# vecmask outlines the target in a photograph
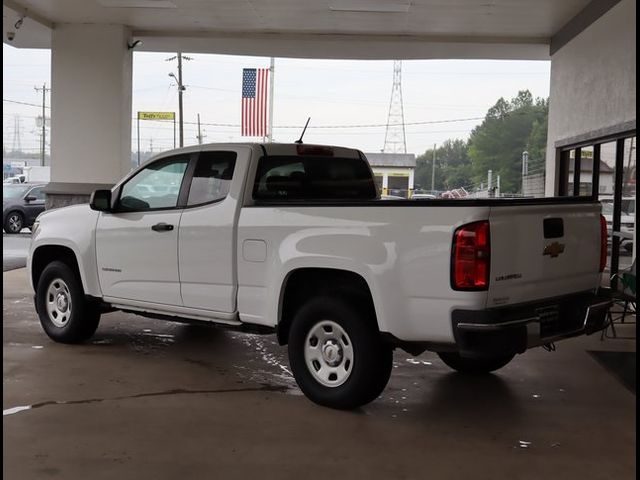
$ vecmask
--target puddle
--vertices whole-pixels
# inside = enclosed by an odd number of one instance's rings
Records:
[[[44,347],[40,345],[35,345],[30,348],[34,349],[43,349]]]
[[[231,337],[234,339],[238,339],[247,347],[258,354],[261,361],[268,366],[273,367],[275,371],[243,367],[236,365],[233,366],[241,371],[237,374],[250,381],[264,382],[265,380],[269,382],[275,382],[286,389],[284,393],[295,395],[302,395],[288,366],[277,351],[268,351],[271,349],[277,349],[278,345],[272,340],[261,335],[249,334],[244,334]]]
[[[407,362],[414,365],[432,365],[432,362],[421,360],[420,360],[413,358],[407,358],[406,361]]]
[[[176,335],[168,334],[150,333],[150,331],[148,332],[144,331],[146,332],[143,332],[143,335],[147,336],[151,336],[166,339],[170,339],[174,340]]]

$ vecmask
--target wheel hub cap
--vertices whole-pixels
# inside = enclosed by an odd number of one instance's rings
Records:
[[[58,310],[62,312],[66,312],[68,307],[68,301],[65,295],[63,294],[58,294],[57,299],[56,301]]]
[[[342,360],[343,356],[343,352],[341,347],[335,340],[331,339],[326,341],[322,347],[322,352],[323,358],[328,365],[334,367],[340,364]]]
[[[46,308],[49,320],[57,327],[61,328],[65,327],[71,316],[72,308],[72,300],[68,285],[63,280],[58,278],[51,281],[46,294]]]
[[[315,380],[323,386],[332,387],[337,387],[345,383],[350,376],[354,365],[354,350],[351,340],[345,330],[336,322],[329,320],[321,320],[311,328],[306,338],[304,352],[306,366]]]

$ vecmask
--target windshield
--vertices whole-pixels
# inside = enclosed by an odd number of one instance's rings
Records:
[[[24,186],[12,185],[3,185],[3,199],[15,199],[19,198],[24,195],[27,191],[29,187]]]

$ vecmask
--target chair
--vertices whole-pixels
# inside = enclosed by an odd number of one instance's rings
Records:
[[[606,328],[602,330],[601,339],[608,338],[618,338],[615,328],[615,322],[623,323],[635,323],[635,321],[629,322],[625,322],[626,318],[631,314],[635,320],[636,312],[636,264],[635,260],[629,269],[618,274],[615,274],[611,277],[613,288],[609,290],[609,294],[614,301],[607,314]],[[612,336],[607,335],[608,328],[611,328]],[[622,307],[622,311],[618,310]]]

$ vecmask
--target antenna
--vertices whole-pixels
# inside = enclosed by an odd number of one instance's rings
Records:
[[[294,142],[301,145],[303,142],[302,140],[305,133],[310,120],[310,117],[308,117],[308,119],[305,125],[301,135],[299,139]]]

